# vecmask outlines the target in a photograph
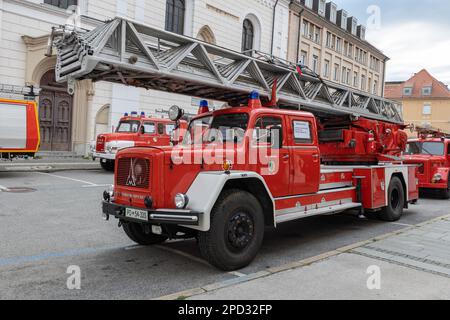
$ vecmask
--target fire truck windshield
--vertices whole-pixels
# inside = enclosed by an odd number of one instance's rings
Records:
[[[137,133],[139,129],[140,125],[140,121],[121,121],[116,131],[118,133]]]
[[[434,155],[439,156],[444,155],[445,148],[444,143],[438,142],[409,142],[405,154],[410,155]]]
[[[190,124],[183,143],[186,145],[207,143],[225,143],[229,142],[236,143],[241,143],[244,139],[245,134],[248,127],[249,115],[245,113],[237,113],[235,114],[227,114],[215,116],[216,117],[209,116],[193,120]]]

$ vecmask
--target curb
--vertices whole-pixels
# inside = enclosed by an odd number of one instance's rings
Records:
[[[61,171],[80,170],[101,170],[100,165],[96,162],[91,162],[87,163],[47,163],[25,164],[16,164],[0,165],[0,172],[53,172]]]
[[[348,253],[357,248],[362,247],[368,244],[384,240],[433,223],[438,221],[445,220],[450,218],[450,214],[444,216],[432,219],[419,224],[396,231],[378,236],[373,238],[340,248],[306,259],[290,263],[282,266],[270,268],[263,271],[238,278],[224,281],[176,293],[160,297],[152,300],[183,300],[202,294],[239,284],[266,277],[283,272],[296,269],[314,264],[345,253]]]

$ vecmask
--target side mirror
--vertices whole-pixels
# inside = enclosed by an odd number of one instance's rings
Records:
[[[169,119],[172,121],[177,122],[182,118],[184,114],[184,110],[179,107],[175,105],[169,109]]]

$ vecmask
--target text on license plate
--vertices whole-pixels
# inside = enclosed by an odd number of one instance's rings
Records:
[[[143,221],[147,221],[148,223],[148,212],[146,211],[134,209],[127,208],[126,210],[126,214],[125,214],[127,218],[131,218]]]

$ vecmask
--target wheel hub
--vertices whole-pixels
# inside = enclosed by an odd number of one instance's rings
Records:
[[[250,215],[246,213],[241,213],[241,212],[234,215],[231,219],[228,225],[228,238],[229,242],[233,248],[238,249],[243,249],[248,246],[253,238],[254,234],[254,223]]]

